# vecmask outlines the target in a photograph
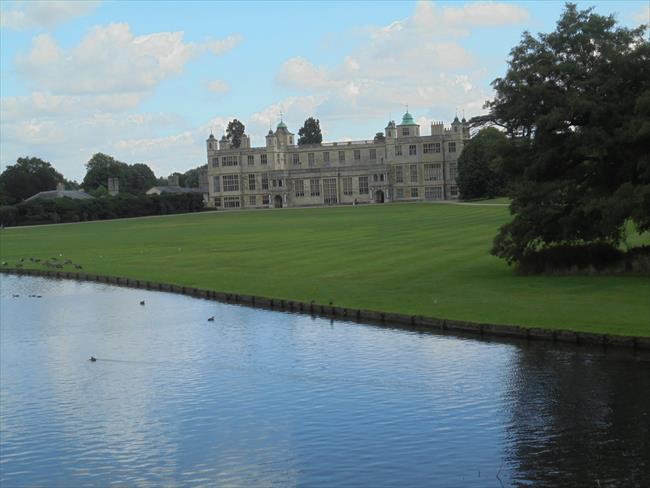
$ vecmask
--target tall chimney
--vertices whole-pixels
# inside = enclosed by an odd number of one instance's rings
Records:
[[[56,191],[59,192],[63,192],[65,190],[65,186],[63,182],[59,182],[58,184],[57,182]]]

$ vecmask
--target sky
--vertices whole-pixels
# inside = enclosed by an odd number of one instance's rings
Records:
[[[400,120],[407,107],[427,135],[432,120],[450,123],[456,114],[469,118],[484,112],[482,104],[493,96],[491,81],[505,74],[510,50],[520,41],[523,32],[552,32],[565,2],[327,1],[291,2],[1,1],[0,6],[0,170],[14,163],[18,157],[33,156],[48,161],[68,179],[83,180],[86,162],[98,151],[130,164],[147,163],[159,177],[193,168],[206,163],[205,140],[212,131],[219,138],[233,117],[243,122],[254,146],[264,146],[264,135],[282,119],[295,134],[308,116],[319,119],[325,141],[370,139],[392,119]],[[580,9],[594,6],[597,13],[615,16],[621,25],[632,27],[650,23],[649,1],[599,1],[577,2]]]

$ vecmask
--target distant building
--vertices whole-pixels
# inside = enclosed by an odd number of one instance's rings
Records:
[[[95,198],[81,190],[65,190],[65,187],[63,183],[58,183],[56,190],[46,191],[40,192],[26,199],[25,201],[29,201],[37,199],[45,199],[50,200],[58,198],[85,199],[91,199]]]
[[[174,194],[185,193],[193,193],[202,194],[207,193],[207,189],[184,187],[179,186],[179,174],[173,174],[168,177],[168,185],[164,186],[155,186],[149,189],[146,193],[148,195]]]
[[[329,205],[361,203],[382,203],[392,201],[418,201],[451,200],[459,198],[456,180],[458,157],[469,138],[469,126],[465,120],[454,119],[449,129],[441,122],[432,122],[430,135],[420,135],[420,126],[414,122],[412,115],[406,111],[400,125],[390,120],[384,132],[385,139],[325,143],[297,146],[285,123],[281,120],[275,131],[269,130],[265,147],[250,148],[250,138],[244,134],[240,148],[233,148],[225,136],[219,141],[211,134],[207,140],[208,178],[209,187],[208,202],[212,206],[225,209]]]

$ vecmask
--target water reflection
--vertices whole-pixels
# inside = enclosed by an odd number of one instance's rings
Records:
[[[227,305],[187,297],[94,284],[2,275],[0,290],[0,486],[105,486],[109,484],[132,486],[478,486],[597,486],[644,486],[649,476],[650,362],[643,358],[583,349],[575,350],[540,344],[490,342],[346,323]]]

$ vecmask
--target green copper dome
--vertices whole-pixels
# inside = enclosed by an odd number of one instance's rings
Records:
[[[279,124],[278,122],[277,129],[282,129],[280,128],[287,129],[287,127],[285,123],[281,120]]]
[[[403,118],[401,124],[402,125],[416,125],[413,118],[411,114],[407,111],[403,116]]]

